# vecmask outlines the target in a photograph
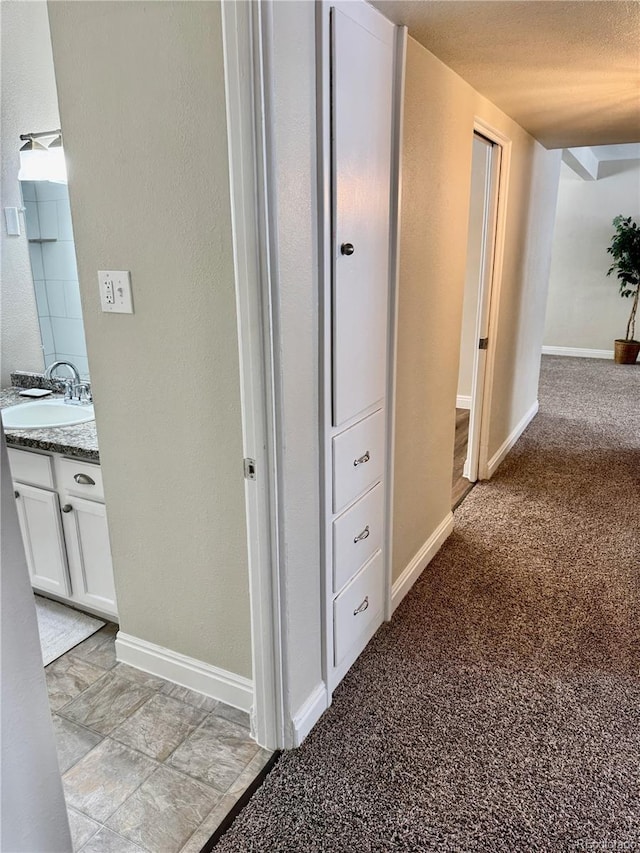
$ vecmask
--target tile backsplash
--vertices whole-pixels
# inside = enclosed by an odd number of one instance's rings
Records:
[[[57,360],[70,361],[76,365],[83,377],[88,377],[88,368],[70,209],[67,185],[48,182],[22,182],[23,199],[26,211],[26,227],[44,355],[45,366]]]

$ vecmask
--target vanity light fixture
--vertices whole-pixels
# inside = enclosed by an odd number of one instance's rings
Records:
[[[62,147],[62,131],[58,129],[53,131],[23,134],[19,138],[25,143],[20,149],[20,168],[18,180],[23,181],[48,181],[56,183],[67,183],[67,174],[63,148]]]

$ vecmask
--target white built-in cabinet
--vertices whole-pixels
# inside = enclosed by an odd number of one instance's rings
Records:
[[[76,606],[117,620],[117,607],[101,470],[98,464],[53,454],[9,448],[9,459],[14,486],[14,493],[32,587],[37,591],[49,594]]]
[[[325,668],[328,688],[331,692],[367,644],[383,620],[388,594],[386,516],[388,458],[388,424],[390,272],[393,118],[397,28],[364,2],[325,6],[325,59],[329,57],[331,84],[325,86],[324,115],[325,131],[324,290],[321,338],[324,342],[323,433],[324,531],[326,618]]]

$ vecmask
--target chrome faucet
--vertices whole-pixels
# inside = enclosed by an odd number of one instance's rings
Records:
[[[45,369],[44,377],[48,380],[59,384],[64,388],[65,396],[65,402],[75,404],[84,403],[88,403],[92,401],[90,386],[89,382],[82,382],[78,369],[73,363],[66,361],[56,361]],[[61,366],[68,368],[69,372],[72,373],[72,378],[63,379],[55,377],[53,374]]]
[[[63,366],[67,367],[73,375],[74,384],[80,384],[81,381],[79,372],[77,368],[74,364],[67,361],[57,361],[46,368],[44,375],[47,380],[54,380],[53,372],[57,370],[58,367]]]

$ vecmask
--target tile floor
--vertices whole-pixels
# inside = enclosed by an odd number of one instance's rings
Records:
[[[75,851],[94,853],[199,853],[224,817],[268,761],[271,753],[259,748],[250,738],[248,715],[202,695],[116,662],[115,652],[116,626],[109,624],[45,668],[61,770]]]

